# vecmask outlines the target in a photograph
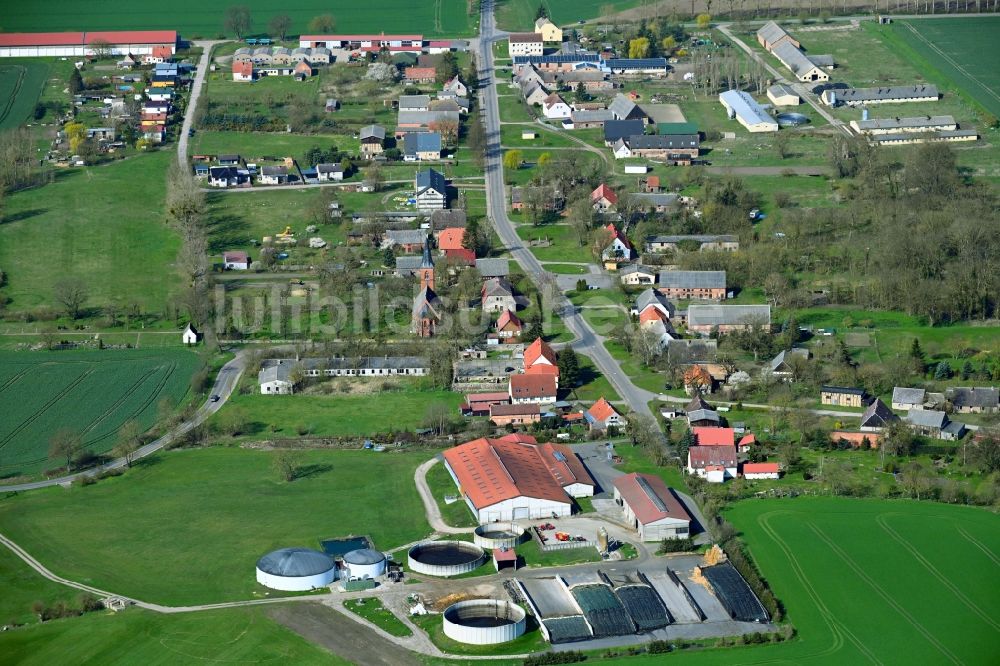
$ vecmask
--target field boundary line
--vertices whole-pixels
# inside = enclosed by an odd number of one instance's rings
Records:
[[[895,513],[886,513],[877,515],[875,520],[884,531],[905,549],[925,568],[947,588],[965,605],[987,623],[996,631],[1000,631],[1000,625],[969,598],[948,579],[908,541],[891,527],[887,524],[886,517],[901,514]]]
[[[960,526],[955,526],[960,535],[976,547],[984,552],[991,561],[998,566],[1000,566],[1000,557],[997,557],[989,548],[969,534],[965,529]]]
[[[955,664],[961,664],[961,661],[911,614],[901,605],[872,578],[844,551],[824,532],[814,524],[810,522],[808,526],[860,579],[866,583],[891,607],[895,610],[912,626],[920,633],[946,657]]]
[[[816,606],[834,637],[834,643],[828,648],[809,656],[817,657],[835,654],[844,646],[844,639],[845,635],[860,652],[875,664],[882,664],[878,657],[865,646],[863,642],[846,627],[826,605],[821,596],[810,581],[793,551],[770,523],[772,517],[780,514],[797,515],[794,511],[783,510],[776,510],[757,517],[758,524],[764,531],[778,546],[786,556],[796,577]]]

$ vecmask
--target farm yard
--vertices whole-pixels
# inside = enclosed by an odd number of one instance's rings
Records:
[[[159,401],[167,397],[174,405],[179,404],[189,389],[189,382],[200,362],[195,354],[181,350],[162,350],[157,352],[134,351],[68,352],[0,352],[0,411],[4,416],[0,421],[0,476],[7,477],[36,473],[64,463],[48,459],[48,442],[56,431],[67,428],[81,434],[86,452],[95,455],[104,454],[115,446],[119,427],[127,420],[136,419],[144,429],[152,425],[157,416]]]
[[[226,5],[201,2],[197,0],[181,0],[167,7],[138,9],[131,3],[120,0],[112,0],[96,6],[76,0],[54,0],[43,5],[27,3],[4,8],[3,29],[10,32],[176,29],[186,39],[210,39],[224,33],[224,17]],[[479,23],[475,5],[470,16],[467,0],[435,0],[413,3],[403,0],[377,0],[364,4],[339,3],[335,5],[321,0],[306,0],[287,7],[256,0],[240,3],[250,8],[252,19],[251,32],[263,34],[270,19],[275,15],[286,14],[293,20],[290,34],[307,33],[309,20],[319,15],[333,14],[337,31],[344,34],[372,32],[457,36],[470,35]]]
[[[272,468],[273,452],[219,448],[167,452],[145,460],[124,475],[84,487],[54,488],[5,498],[0,504],[0,530],[59,575],[148,601],[172,605],[221,602],[264,595],[253,576],[255,560],[275,548],[294,546],[317,548],[321,539],[354,534],[369,534],[379,549],[387,550],[424,537],[429,531],[413,480],[413,472],[432,452],[296,451],[297,479],[286,483]],[[151,562],[156,568],[156,575],[150,575]]]
[[[18,127],[31,115],[42,91],[50,68],[44,61],[26,61],[22,62],[0,64],[0,130]]]

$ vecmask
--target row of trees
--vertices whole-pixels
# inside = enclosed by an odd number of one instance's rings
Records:
[[[236,35],[237,39],[241,39],[250,34],[253,28],[253,19],[250,7],[245,5],[234,5],[227,7],[224,16],[224,29]],[[292,28],[293,22],[290,16],[286,14],[278,14],[271,17],[267,24],[267,31],[270,36],[280,41],[284,41]],[[308,32],[318,34],[329,33],[333,31],[336,23],[332,14],[322,14],[311,19],[308,25]]]

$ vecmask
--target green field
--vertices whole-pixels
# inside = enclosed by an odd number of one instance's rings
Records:
[[[265,608],[235,608],[195,613],[167,615],[136,609],[117,614],[96,613],[80,618],[48,622],[40,626],[0,633],[0,651],[4,663],[49,665],[70,660],[74,663],[143,664],[222,663],[270,663],[347,665],[346,661],[316,646],[270,619]]]
[[[49,71],[48,65],[43,62],[32,61],[20,63],[0,65],[0,130],[17,127],[25,121],[33,111],[41,93]]]
[[[917,60],[919,64],[938,73],[977,101],[995,116],[1000,116],[1000,69],[996,66],[1000,59],[1000,42],[995,38],[1000,31],[1000,17],[978,17],[954,20],[927,20],[899,21],[892,24],[892,34],[910,47],[906,55]]]
[[[476,527],[478,523],[465,501],[459,500],[449,504],[444,501],[444,495],[458,495],[458,490],[453,479],[443,464],[435,464],[428,471],[426,477],[427,485],[438,504],[442,518],[447,524],[456,527]]]
[[[48,459],[48,441],[58,429],[69,428],[81,434],[86,448],[90,453],[103,454],[115,446],[118,429],[127,419],[137,419],[143,427],[150,427],[156,419],[158,401],[166,395],[177,405],[189,390],[190,378],[200,364],[197,355],[183,350],[160,350],[156,351],[30,352],[0,352],[0,432],[0,476],[13,476],[33,473],[63,465],[65,461]]]
[[[639,4],[638,0],[540,0],[498,0],[497,5],[497,23],[504,30],[527,30],[533,27],[536,11],[540,4],[545,6],[552,21],[558,25],[576,24],[580,20],[588,20],[602,16],[606,7],[613,7],[615,11],[621,11],[634,7]]]
[[[109,0],[96,6],[77,0],[53,0],[43,5],[27,3],[4,7],[2,29],[9,32],[177,29],[186,38],[212,38],[224,32],[224,19],[226,4],[207,3],[196,0],[179,0],[168,7],[151,6],[138,8],[125,0]],[[415,3],[404,0],[377,0],[367,4],[333,3],[317,0],[304,0],[291,6],[280,6],[258,0],[247,0],[241,4],[250,8],[252,18],[251,33],[265,35],[270,17],[281,14],[288,15],[292,20],[291,35],[306,32],[309,21],[317,15],[333,14],[336,33],[375,32],[456,36],[470,34],[478,24],[478,15],[469,17],[465,0],[437,0]]]
[[[296,437],[299,426],[307,428],[310,435],[317,436],[348,437],[369,435],[421,428],[430,405],[443,402],[456,413],[463,396],[449,391],[421,390],[387,391],[379,394],[262,396],[258,393],[234,396],[216,418],[216,422],[225,422],[227,413],[232,410],[241,410],[250,420],[248,430],[253,435]],[[387,418],[385,412],[374,407],[381,401],[391,410],[391,418]]]
[[[39,621],[36,615],[32,612],[32,606],[37,600],[48,606],[63,602],[70,606],[80,607],[75,600],[80,593],[76,590],[50,581],[42,577],[6,547],[0,547],[0,584],[3,590],[0,600],[0,622],[35,623]]]
[[[0,531],[59,575],[115,592],[155,603],[178,605],[245,599],[271,594],[255,583],[254,564],[259,557],[276,548],[292,546],[318,547],[321,539],[357,534],[369,534],[378,548],[385,550],[425,537],[429,531],[413,481],[413,470],[428,457],[428,452],[302,451],[296,454],[301,477],[285,483],[272,468],[272,452],[222,448],[162,453],[121,476],[84,487],[56,488],[0,499]]]
[[[144,312],[161,312],[177,276],[173,267],[179,244],[176,234],[165,225],[163,208],[167,167],[175,152],[163,151],[128,159],[104,166],[61,172],[52,184],[7,195],[5,202],[5,223],[0,226],[0,264],[8,279],[3,291],[12,301],[6,308],[12,312],[57,306],[53,292],[54,285],[65,278],[81,282],[90,293],[85,308],[103,307],[113,301],[139,304]]]

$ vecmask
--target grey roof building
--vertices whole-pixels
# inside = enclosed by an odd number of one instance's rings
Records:
[[[893,423],[900,420],[882,400],[876,397],[866,408],[861,417],[860,424],[861,431],[879,431]]]
[[[700,144],[699,134],[663,135],[649,135],[641,134],[626,137],[626,141],[632,150],[654,150],[685,149],[698,148]]]
[[[435,153],[439,156],[442,149],[442,136],[437,132],[412,132],[405,134],[403,140],[404,148],[403,152],[406,157],[416,157],[422,153]]]
[[[936,86],[929,84],[906,86],[839,89],[826,90],[823,94],[824,101],[830,100],[849,105],[856,105],[864,103],[906,102],[927,101],[933,101],[939,99],[940,95]]]
[[[943,428],[948,420],[946,413],[942,411],[917,409],[910,409],[905,419],[910,424],[922,428],[930,428],[939,430]]]
[[[399,97],[398,104],[399,111],[406,110],[425,111],[429,109],[431,99],[429,95],[424,94],[420,95],[403,95]]]
[[[382,142],[385,138],[386,134],[385,128],[379,125],[370,125],[362,128],[359,133],[359,137],[361,140],[370,139],[376,139]]]
[[[658,276],[658,286],[662,287],[687,289],[691,288],[726,289],[726,271],[661,271]]]
[[[643,120],[631,119],[618,119],[616,120],[607,120],[604,124],[604,139],[606,143],[613,143],[621,139],[625,139],[643,134],[645,127]]]
[[[286,548],[274,551],[260,558],[257,563],[257,569],[275,576],[292,577],[305,577],[327,572],[334,566],[332,559],[322,552],[306,548],[298,547],[294,548]]]
[[[709,329],[713,327],[738,326],[761,323],[765,326],[770,326],[770,305],[732,305],[698,304],[689,306],[687,313],[688,329]]]
[[[431,215],[431,227],[433,231],[439,231],[448,228],[465,228],[467,225],[467,215],[465,211],[461,209],[453,209],[449,210],[435,210]]]
[[[646,115],[644,111],[635,103],[623,94],[619,93],[615,97],[608,108],[617,120],[640,120],[645,121]]]
[[[918,407],[924,404],[926,396],[926,389],[918,388],[894,387],[892,393],[891,402],[893,409],[905,410],[914,407]]]
[[[476,260],[476,267],[483,278],[498,277],[504,277],[509,275],[509,261],[505,258],[481,258]]]
[[[956,411],[967,412],[987,412],[996,411],[1000,405],[1000,390],[990,387],[955,387],[947,390],[946,395]]]
[[[663,311],[670,317],[674,316],[676,310],[675,305],[659,292],[652,288],[647,288],[637,296],[634,312],[640,313],[648,307],[654,306]]]

